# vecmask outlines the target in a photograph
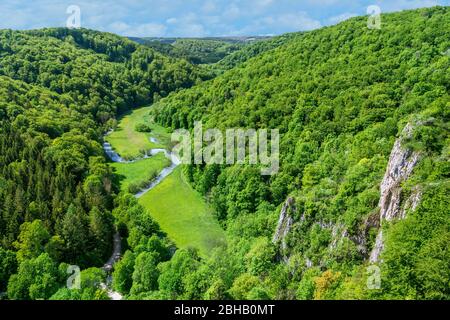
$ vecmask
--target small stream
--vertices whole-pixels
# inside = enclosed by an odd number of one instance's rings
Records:
[[[176,167],[181,163],[177,156],[165,149],[150,149],[145,155],[140,158],[132,160],[125,160],[116,152],[112,148],[111,144],[105,141],[103,144],[103,148],[105,152],[111,160],[111,161],[119,163],[133,163],[156,155],[163,152],[167,158],[171,160],[171,164],[160,172],[156,178],[152,180],[146,188],[135,194],[135,198],[140,198],[164,180],[167,176],[171,174]],[[111,300],[122,300],[122,296],[120,293],[112,291],[111,287],[112,283],[112,277],[111,272],[116,262],[120,260],[121,256],[121,238],[118,232],[114,236],[113,251],[112,255],[105,264],[102,269],[108,273],[107,283],[102,283],[100,288],[106,290]],[[150,141],[154,143],[158,143],[157,139],[153,137],[149,137]],[[113,131],[109,131],[107,134],[111,133]]]
[[[113,162],[122,163],[131,163],[139,161],[143,159],[147,159],[160,153],[164,153],[166,157],[171,160],[171,164],[160,172],[157,177],[150,182],[148,186],[136,194],[135,195],[136,198],[140,198],[156,186],[168,176],[172,173],[175,168],[181,163],[180,159],[174,154],[170,152],[165,149],[152,149],[148,151],[145,155],[139,158],[132,160],[128,161],[124,159],[117,153],[113,150],[111,144],[104,141],[103,148],[108,156]],[[155,143],[159,143],[155,138],[151,137],[150,140]]]
[[[146,194],[146,193],[152,189],[165,179],[167,176],[171,174],[176,167],[180,164],[180,160],[172,153],[171,153],[164,149],[153,149],[149,152],[152,156],[163,152],[167,158],[171,160],[171,165],[163,169],[159,174],[147,187],[136,194],[135,195],[136,198],[139,198]]]

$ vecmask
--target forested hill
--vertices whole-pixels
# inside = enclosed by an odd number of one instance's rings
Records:
[[[223,41],[219,39],[215,40],[211,39],[182,39],[176,39],[164,38],[160,39],[132,38],[133,40],[156,50],[168,56],[185,59],[190,62],[196,64],[207,64],[214,63],[222,59],[231,53],[240,49],[246,45],[246,43],[237,41],[233,42]]]
[[[450,276],[448,266],[450,252],[446,243],[450,236],[448,184],[450,85],[450,7],[436,7],[382,15],[381,30],[367,29],[367,17],[353,18],[337,25],[294,36],[279,47],[254,57],[214,79],[161,100],[154,114],[161,124],[174,128],[192,128],[195,120],[202,120],[205,128],[277,128],[282,134],[280,149],[281,171],[269,179],[261,176],[257,168],[250,166],[199,166],[186,168],[185,173],[195,187],[211,201],[230,238],[229,260],[232,265],[225,286],[239,298],[378,298],[449,298],[448,283]],[[403,183],[403,197],[397,205],[403,204],[414,188],[419,188],[420,202],[414,214],[410,209],[407,218],[391,225],[380,218],[380,187],[394,143],[409,122],[411,128],[402,146],[419,154],[420,160],[408,181]],[[382,290],[366,290],[368,257],[375,246],[375,237],[382,223],[385,242],[381,260]],[[288,226],[281,246],[273,246],[271,242],[283,202],[282,217]]]
[[[167,57],[151,49],[115,35],[87,30],[47,29],[32,31],[0,30],[0,298],[17,299],[108,299],[99,285],[106,277],[101,267],[112,251],[113,232],[119,231],[124,241],[124,255],[113,271],[113,288],[131,299],[449,299],[450,223],[449,205],[450,9],[446,6],[382,15],[381,30],[367,29],[367,17],[353,18],[338,25],[304,33],[287,35],[235,52],[216,66],[223,73],[213,80],[206,71],[185,61]],[[202,120],[204,127],[229,128],[272,128],[281,130],[280,173],[264,177],[256,166],[183,166],[184,178],[209,201],[226,233],[227,246],[218,246],[203,258],[193,248],[173,250],[171,242],[132,195],[120,193],[100,143],[106,130],[114,126],[118,114],[156,101],[154,118],[165,127],[192,129],[195,120]],[[68,264],[81,267],[81,290],[66,289]]]
[[[112,172],[106,161],[101,144],[104,131],[113,126],[117,115],[134,107],[150,103],[174,90],[189,87],[207,78],[203,71],[185,61],[168,58],[150,49],[118,36],[87,30],[46,29],[34,31],[0,30],[0,295],[8,289],[8,297],[12,299],[47,299],[65,284],[67,264],[76,264],[82,268],[102,266],[112,252],[113,219],[111,213],[115,195],[118,191],[112,181]],[[105,294],[90,284],[91,291],[84,298],[104,298]],[[94,277],[102,274],[100,270],[86,271]]]
[[[248,44],[239,50],[233,52],[226,56],[215,64],[214,63],[214,68],[217,73],[220,73],[238,66],[251,58],[255,57],[265,52],[276,48],[287,42],[292,38],[298,36],[303,33],[291,33],[285,34],[268,39],[266,39]]]
[[[127,39],[111,34],[87,30],[53,29],[45,29],[33,31],[16,31],[6,30],[0,31],[0,75],[45,87],[59,94],[68,94],[88,112],[93,113],[97,120],[103,123],[112,118],[118,113],[134,107],[146,104],[177,89],[189,87],[206,77],[200,70],[185,61],[168,58],[149,48],[137,44]]]

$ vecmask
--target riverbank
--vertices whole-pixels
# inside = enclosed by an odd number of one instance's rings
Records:
[[[170,135],[166,129],[154,123],[149,114],[152,106],[136,109],[122,116],[113,132],[107,135],[105,139],[124,160],[128,160],[138,158],[143,156],[143,151],[147,151],[151,149],[165,149],[169,147],[170,141]],[[135,130],[137,124],[146,124],[151,131],[149,132],[139,132]]]
[[[118,181],[122,192],[127,192],[131,183],[148,181],[148,174],[158,170],[156,177],[138,192],[133,192],[140,203],[149,213],[178,248],[196,247],[202,256],[207,256],[213,248],[225,242],[225,235],[214,215],[213,210],[209,207],[200,194],[193,189],[183,178],[179,160],[170,151],[170,136],[167,130],[153,123],[148,115],[151,107],[146,107],[135,110],[121,119],[118,124],[119,132],[114,131],[109,133],[105,136],[104,148],[112,163],[118,177]],[[135,131],[136,123],[143,123],[152,128],[152,132],[143,134]],[[120,153],[121,149],[131,153],[138,152],[132,160],[126,158]],[[130,142],[126,143],[126,137],[131,137]],[[142,146],[146,147],[142,150],[138,151]],[[113,141],[119,141],[118,145]]]

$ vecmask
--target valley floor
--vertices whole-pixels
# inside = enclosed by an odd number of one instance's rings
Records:
[[[198,248],[201,255],[207,255],[215,247],[225,241],[225,236],[217,221],[212,214],[212,210],[204,201],[201,196],[183,179],[181,167],[179,167],[163,181],[157,186],[142,197],[139,201],[144,207],[148,209],[154,219],[159,223],[161,227],[176,244],[179,248],[193,247]]]
[[[177,168],[159,184],[139,198],[139,202],[149,213],[171,240],[180,248],[195,247],[202,256],[207,256],[213,248],[225,242],[225,234],[213,214],[212,210],[207,204],[199,193],[194,190],[183,178],[181,166]],[[138,157],[141,150],[148,151],[155,148],[169,148],[170,137],[167,130],[153,123],[148,114],[151,107],[146,107],[135,110],[126,115],[119,121],[118,130],[111,133],[105,138],[122,158],[133,157]],[[162,152],[154,156],[129,163],[116,163],[112,164],[118,174],[121,191],[128,192],[129,184],[138,184],[148,181],[148,176],[156,171],[160,172],[163,168],[169,166],[169,162]],[[151,133],[141,133],[136,131],[135,126],[139,123],[144,123],[153,129]]]
[[[120,154],[123,159],[131,159],[139,157],[143,150],[147,150],[167,147],[170,143],[170,135],[168,134],[166,129],[152,122],[148,114],[150,110],[151,106],[137,109],[122,116],[114,132],[106,136],[106,141],[111,144],[116,152]],[[141,123],[145,123],[151,128],[152,132],[150,133],[136,131],[135,126]],[[158,142],[151,142],[150,137],[156,138]]]

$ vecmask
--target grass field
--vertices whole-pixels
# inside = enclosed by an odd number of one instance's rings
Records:
[[[131,163],[112,163],[111,166],[115,168],[115,172],[118,176],[120,187],[122,191],[128,192],[128,188],[130,184],[139,184],[149,182],[149,178],[155,174],[159,174],[162,169],[170,165],[170,160],[166,158],[162,152],[150,158],[144,159]]]
[[[145,107],[136,109],[123,116],[120,120],[116,129],[105,138],[111,144],[116,152],[124,159],[131,159],[139,157],[143,151],[147,151],[156,148],[167,148],[170,143],[170,135],[166,129],[152,122],[149,115],[148,116],[151,107]],[[148,133],[137,132],[134,127],[140,123],[146,123],[152,130],[152,132]],[[149,137],[155,137],[158,141],[158,143],[154,143],[150,141]]]
[[[181,167],[177,167],[174,172],[153,189],[143,196],[139,201],[144,207],[148,209],[152,216],[178,247],[182,248],[191,247],[198,248],[202,256],[207,256],[211,250],[219,244],[225,242],[225,236],[223,231],[214,217],[211,210],[206,204],[200,195],[194,190],[184,181],[182,176]]]
[[[211,250],[218,245],[225,242],[225,236],[223,231],[213,215],[211,210],[200,195],[183,179],[181,167],[178,167],[158,185],[140,198],[139,201],[147,210],[179,248],[193,247],[199,249],[201,256],[207,256]],[[149,150],[155,148],[170,149],[170,133],[164,128],[152,122],[149,115],[150,107],[145,107],[131,111],[120,119],[117,129],[105,138],[111,144],[115,151],[125,159],[132,159],[140,156],[142,150]],[[149,176],[159,172],[165,167],[169,166],[170,162],[163,154],[158,154],[153,157],[130,163],[113,163],[122,190],[128,192],[129,186],[149,181]],[[152,129],[152,133],[141,133],[136,131],[135,126],[139,123],[145,123]],[[151,143],[150,137],[156,138],[159,143]]]

